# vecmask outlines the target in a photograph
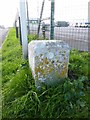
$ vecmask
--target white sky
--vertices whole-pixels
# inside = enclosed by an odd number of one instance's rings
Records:
[[[89,0],[55,0],[55,20],[64,20],[69,21],[82,20],[86,20],[88,17],[88,4]],[[19,0],[0,0],[0,25],[3,25],[7,27],[10,26],[12,26],[15,19],[15,14],[16,16],[17,9],[19,6]],[[39,17],[42,1],[43,0],[28,0],[29,4],[29,17],[31,18],[35,18]],[[45,5],[43,18],[48,17],[50,17],[50,3],[52,3],[48,0],[46,0]]]

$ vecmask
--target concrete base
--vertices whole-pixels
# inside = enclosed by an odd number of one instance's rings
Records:
[[[28,50],[29,64],[31,68],[33,76],[35,80],[35,84],[37,88],[40,88],[41,87],[43,83],[47,85],[51,85],[57,83],[63,78],[67,77],[68,73],[68,69],[69,55],[69,50],[70,52],[68,44],[65,43],[65,42],[58,40],[34,40],[36,41],[31,41],[28,46]]]

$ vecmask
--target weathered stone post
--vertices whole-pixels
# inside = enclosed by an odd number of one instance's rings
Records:
[[[47,85],[52,85],[61,81],[61,79],[67,77],[68,73],[68,69],[69,55],[69,50],[70,52],[68,44],[65,43],[65,42],[58,40],[34,40],[36,41],[31,41],[28,46],[28,52],[29,64],[31,68],[33,76],[35,80],[35,84],[37,88],[40,88],[41,87],[43,83]]]

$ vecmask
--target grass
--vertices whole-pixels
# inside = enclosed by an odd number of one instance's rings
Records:
[[[58,85],[49,88],[48,89],[46,85],[41,91],[37,91],[35,87],[34,79],[33,79],[31,71],[28,64],[28,60],[23,60],[22,57],[22,52],[20,44],[19,39],[16,39],[15,34],[15,29],[11,28],[13,29],[10,29],[9,34],[2,48],[2,89],[3,93],[2,97],[3,101],[2,107],[3,105],[2,112],[2,117],[10,119],[10,118],[14,119],[18,118],[26,118],[24,119],[31,118],[59,118],[73,118],[71,119],[78,118],[88,118],[90,114],[89,104],[90,104],[89,100],[90,86],[89,80],[88,77],[89,74],[88,63],[90,55],[88,52],[80,52],[76,50],[72,50],[70,53],[69,74],[68,78],[63,81],[64,82]],[[29,36],[29,41],[36,39],[37,39],[37,36],[33,35],[35,36]]]
[[[2,75],[2,65],[1,60],[2,62],[2,55],[0,50],[0,118],[1,120],[2,112],[2,98],[1,100],[2,96],[2,79],[1,81]]]

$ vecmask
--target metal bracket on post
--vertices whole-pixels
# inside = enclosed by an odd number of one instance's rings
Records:
[[[51,14],[50,27],[50,39],[53,40],[54,38],[54,9],[55,1],[53,0],[51,0]]]

